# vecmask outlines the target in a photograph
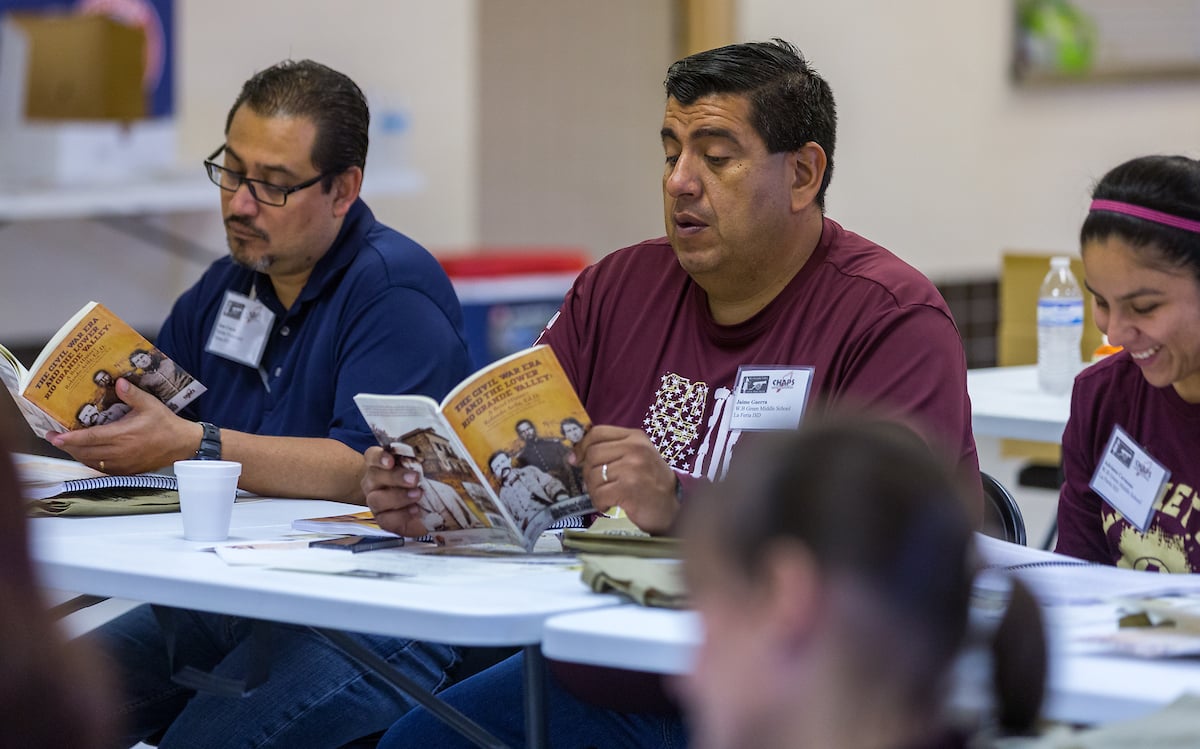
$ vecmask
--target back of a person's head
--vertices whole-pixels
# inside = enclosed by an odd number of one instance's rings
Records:
[[[1179,155],[1150,155],[1129,160],[1108,171],[1095,186],[1092,196],[1094,201],[1113,201],[1200,223],[1200,161]],[[1144,258],[1149,262],[1163,264],[1169,267],[1186,268],[1200,279],[1200,233],[1112,210],[1093,210],[1087,214],[1080,232],[1081,245],[1115,236],[1138,249],[1150,248],[1157,254]]]
[[[667,96],[689,106],[705,96],[729,94],[746,96],[751,106],[751,123],[771,153],[794,151],[813,141],[825,151],[827,165],[816,203],[823,208],[825,195],[833,173],[836,132],[836,106],[830,86],[811,66],[796,47],[780,38],[768,42],[752,42],[730,45],[697,53],[679,60],[670,66],[664,83]]]
[[[307,60],[285,60],[257,73],[247,81],[229,111],[225,129],[228,134],[236,112],[244,105],[262,117],[300,117],[309,119],[316,125],[317,133],[311,156],[312,163],[321,173],[331,175],[323,184],[323,189],[328,190],[333,176],[353,166],[365,168],[368,147],[369,109],[366,99],[358,85],[347,76],[322,64]]]
[[[809,422],[797,432],[765,435],[741,453],[725,480],[710,487],[688,511],[687,524],[713,553],[718,554],[748,583],[762,579],[776,549],[789,546],[804,548],[824,581],[851,593],[840,600],[852,601],[839,626],[861,673],[877,674],[879,683],[888,683],[902,712],[941,720],[956,661],[967,640],[969,602],[976,565],[972,528],[950,466],[944,463],[914,431],[896,423],[865,418],[828,417],[822,422]],[[1001,631],[1031,633],[1035,646],[1041,642],[1040,620],[1010,623]],[[1037,703],[1032,713],[1008,710],[1004,717],[1031,720],[1037,715]],[[1034,665],[1006,671],[1042,676]],[[1001,692],[999,702],[1005,706],[1011,697]]]
[[[910,625],[929,672],[942,672],[952,659],[965,632],[971,575],[970,560],[971,530],[951,474],[914,431],[895,423],[862,419],[846,419],[808,426],[795,433],[767,435],[749,456],[744,451],[724,482],[714,487],[723,529],[718,543],[726,544],[732,560],[748,575],[753,575],[775,542],[798,542],[810,551],[824,575],[849,577],[873,591],[881,605]],[[919,680],[929,679],[929,673],[913,676]]]
[[[30,558],[24,513],[25,505],[8,451],[0,444],[0,575],[0,717],[0,746],[45,749],[64,747],[87,749],[113,746],[115,713],[109,677],[96,655],[80,643],[67,641],[57,623],[51,620],[36,580]],[[0,443],[5,431],[0,427]]]

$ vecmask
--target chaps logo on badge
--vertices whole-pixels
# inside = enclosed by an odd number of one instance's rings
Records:
[[[231,300],[227,302],[223,315],[224,316],[231,319],[238,320],[242,318],[245,308],[245,304]]]
[[[768,392],[768,385],[770,381],[770,377],[765,375],[748,375],[743,378],[741,393],[748,394],[764,394]]]
[[[796,378],[790,375],[785,377],[771,379],[770,386],[775,393],[779,393],[785,390],[790,390],[796,387]]]
[[[1139,479],[1149,480],[1151,477],[1152,467],[1149,463],[1139,460],[1133,461],[1135,474]]]

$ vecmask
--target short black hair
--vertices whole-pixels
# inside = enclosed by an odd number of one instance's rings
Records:
[[[334,176],[353,166],[365,169],[368,148],[369,108],[361,89],[347,76],[315,61],[306,60],[286,60],[257,73],[246,82],[228,114],[225,130],[227,135],[236,111],[244,104],[261,116],[302,117],[312,119],[318,132],[309,158],[320,173],[328,175],[322,182],[322,189],[327,192],[331,189]]]
[[[836,106],[830,86],[809,64],[800,51],[788,42],[777,38],[767,42],[753,42],[730,45],[698,53],[677,61],[669,67],[664,84],[668,96],[687,106],[703,97],[716,94],[743,94],[749,99],[751,123],[770,153],[794,151],[813,141],[825,151],[827,163],[821,186],[816,197],[816,204],[824,210],[826,192],[832,177],[836,136]]]

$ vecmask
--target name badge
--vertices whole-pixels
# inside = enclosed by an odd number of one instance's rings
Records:
[[[751,431],[788,430],[796,429],[799,425],[805,409],[814,371],[812,367],[744,366],[739,368],[735,385],[730,429]]]
[[[275,314],[259,301],[233,291],[227,291],[206,346],[207,352],[253,367],[258,367],[274,321]]]
[[[1152,458],[1119,426],[1115,426],[1105,448],[1101,462],[1097,467],[1089,484],[1090,488],[1121,514],[1143,534],[1148,530],[1154,507],[1165,490],[1170,472]]]

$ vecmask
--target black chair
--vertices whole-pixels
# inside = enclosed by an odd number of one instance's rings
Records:
[[[1022,545],[1027,545],[1025,525],[1021,511],[1011,493],[998,481],[987,473],[981,472],[981,476],[985,498],[983,532],[988,535]]]
[[[1065,481],[1061,460],[1057,465],[1052,466],[1040,465],[1028,465],[1020,470],[1018,477],[1019,484],[1023,486],[1030,486],[1049,489],[1059,493]],[[1040,548],[1047,550],[1053,550],[1057,537],[1057,518],[1053,517]]]

